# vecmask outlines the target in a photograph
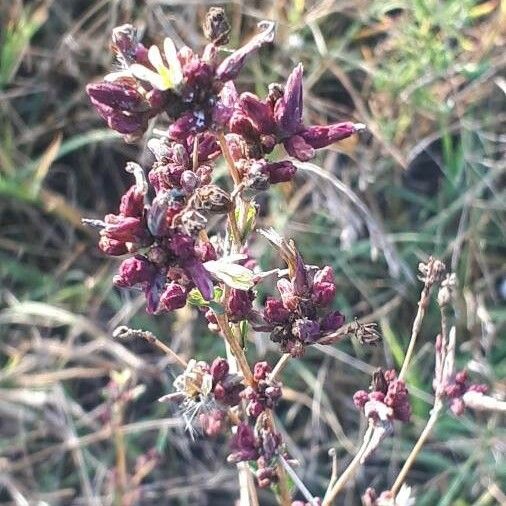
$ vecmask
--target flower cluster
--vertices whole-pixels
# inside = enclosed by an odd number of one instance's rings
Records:
[[[227,41],[228,24],[218,22],[224,13],[216,8],[206,19],[206,34],[212,39],[200,56],[187,46],[177,49],[170,37],[163,40],[163,52],[155,44],[148,49],[139,42],[134,28],[130,25],[121,26],[113,30],[113,49],[122,70],[107,75],[102,82],[88,85],[87,92],[94,106],[110,127],[124,135],[127,140],[134,140],[146,132],[148,119],[165,112],[172,122],[169,131],[171,139],[184,140],[188,135],[211,129],[221,129],[230,118],[236,93],[231,80],[236,78],[250,55],[274,39],[274,23],[264,22],[261,26],[261,31],[245,45],[219,63],[218,48]]]
[[[284,277],[278,280],[277,287],[281,298],[268,298],[263,311],[264,324],[262,328],[270,330],[270,339],[279,344],[282,351],[290,354],[295,357],[299,357],[303,355],[306,346],[317,343],[330,343],[333,339],[333,333],[344,324],[344,316],[338,311],[328,309],[336,295],[336,285],[332,267],[326,266],[321,269],[315,269],[306,265],[292,242],[288,243],[271,230],[264,234],[277,248],[288,267],[288,279]]]
[[[256,418],[268,408],[272,409],[281,397],[282,393],[281,386],[278,382],[272,381],[268,378],[271,369],[267,362],[262,361],[255,364],[253,370],[253,374],[255,382],[254,386],[247,386],[241,393],[241,397],[248,401],[246,408],[246,413],[251,417]]]
[[[272,483],[277,481],[278,477],[276,471],[276,461],[277,457],[282,451],[282,444],[281,435],[273,430],[266,419],[259,419],[254,428],[245,422],[239,424],[231,442],[232,453],[228,457],[228,461],[234,463],[244,461],[255,462],[257,467],[256,474],[258,485],[263,488],[268,486]]]
[[[162,402],[176,402],[179,406],[190,427],[197,414],[204,432],[208,435],[214,436],[221,432],[225,426],[227,409],[232,406],[236,406],[241,400],[241,393],[244,388],[240,375],[229,373],[229,365],[226,359],[218,357],[210,365],[204,361],[190,360],[184,372],[174,380],[174,386],[175,392],[164,396],[158,399]]]
[[[374,373],[370,391],[360,390],[354,394],[353,400],[356,407],[364,410],[365,416],[375,422],[390,422],[394,420],[398,420],[404,422],[408,422],[411,415],[411,410],[407,388],[403,380],[398,379],[395,370],[382,371],[381,369]]]
[[[469,380],[467,372],[468,371],[462,370],[453,375],[453,378],[449,379],[443,390],[443,395],[449,402],[451,411],[456,415],[462,415],[466,406],[464,399],[465,394],[468,392],[475,392],[481,394],[487,393],[488,389],[487,385],[483,384],[469,384]]]

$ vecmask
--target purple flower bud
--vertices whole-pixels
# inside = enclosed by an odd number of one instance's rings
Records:
[[[199,420],[202,427],[203,431],[207,436],[211,437],[215,437],[222,433],[225,427],[226,421],[226,415],[222,410],[215,409],[210,412],[206,413],[201,413],[199,416]]]
[[[204,300],[212,300],[213,294],[213,284],[212,279],[208,271],[204,267],[201,262],[195,259],[190,259],[184,263],[184,268],[188,275],[199,290],[203,296]]]
[[[238,106],[241,111],[248,119],[256,131],[262,134],[271,134],[275,132],[276,125],[273,118],[271,109],[268,104],[262,101],[255,95],[246,91],[245,93],[241,94],[239,101]]]
[[[114,276],[113,281],[116,286],[123,287],[131,287],[138,284],[144,284],[152,282],[156,274],[156,267],[144,257],[137,255],[137,256],[124,260],[120,265],[118,274]]]
[[[227,312],[231,321],[236,322],[246,319],[248,315],[252,309],[252,297],[253,295],[251,291],[247,291],[234,289],[231,289],[230,294],[228,301],[227,308]]]
[[[262,172],[268,175],[270,184],[273,184],[291,181],[297,169],[293,163],[289,161],[283,161],[279,162],[275,162],[267,163],[262,167]]]
[[[344,122],[342,123],[333,124],[325,126],[311,126],[298,133],[299,136],[303,138],[306,143],[316,149],[322,148],[341,140],[351,136],[352,135],[357,132],[357,128],[355,124],[351,122]]]
[[[367,391],[363,390],[356,391],[353,397],[353,401],[355,405],[358,409],[362,409],[369,400],[369,395]]]
[[[321,328],[322,332],[333,332],[337,330],[342,327],[345,321],[345,317],[341,312],[337,311],[332,311],[323,318],[321,322]]]
[[[176,256],[184,260],[194,255],[195,251],[194,249],[195,241],[192,237],[188,235],[181,232],[177,232],[172,235],[169,247],[171,252]]]
[[[192,90],[200,88],[201,89],[211,86],[214,73],[211,65],[197,56],[183,66],[183,74],[186,81],[186,87]]]
[[[142,220],[140,218],[132,217],[127,217],[109,214],[105,218],[106,225],[102,232],[106,237],[118,241],[135,243],[140,242],[148,236],[147,231]]]
[[[186,194],[191,195],[198,186],[200,182],[198,177],[193,171],[189,170],[185,170],[181,175],[180,182],[182,189]]]
[[[139,136],[146,130],[148,120],[151,114],[150,105],[145,101],[143,97],[134,87],[124,83],[101,82],[97,83],[89,84],[86,89],[91,101],[101,116],[107,123],[110,128],[124,135]]]
[[[227,125],[233,113],[235,105],[238,99],[238,95],[235,86],[232,81],[227,81],[220,92],[219,98],[213,109],[212,116],[212,120],[215,125],[222,128]]]
[[[336,292],[336,285],[331,283],[322,282],[320,283],[315,283],[312,290],[315,303],[321,306],[328,306],[333,300],[335,296]]]
[[[119,211],[123,216],[134,217],[142,217],[144,209],[144,194],[140,192],[137,186],[133,184],[129,189],[121,198],[121,202],[120,204]]]
[[[220,156],[221,152],[220,146],[216,140],[215,136],[208,132],[203,133],[198,135],[198,162],[203,163],[212,160]],[[193,139],[190,139],[190,145],[193,150]]]
[[[229,372],[229,365],[226,359],[220,357],[216,357],[211,365],[210,373],[213,377],[213,381],[216,382],[223,380],[227,376]]]
[[[146,306],[146,311],[150,314],[156,314],[159,310],[160,300],[161,296],[165,289],[166,285],[166,274],[165,270],[158,270],[152,282],[147,285],[144,291],[145,293],[147,305]]]
[[[183,114],[174,122],[169,127],[168,132],[171,139],[183,142],[187,137],[201,130],[205,125],[205,119],[203,113],[187,112]]]
[[[315,151],[313,147],[309,144],[299,135],[293,135],[284,141],[283,144],[288,154],[296,158],[301,161],[307,161],[311,159],[315,156]]]
[[[265,389],[265,396],[270,400],[272,404],[270,407],[279,400],[282,396],[282,389],[278,386],[270,386]]]
[[[250,41],[227,57],[218,67],[216,73],[216,78],[222,82],[225,82],[236,78],[244,65],[247,58],[248,57],[264,45],[273,41],[275,29],[275,23],[265,21],[259,24],[259,26],[263,31],[253,37]]]
[[[256,440],[253,428],[245,422],[243,422],[238,425],[237,430],[232,439],[231,444],[233,451],[229,456],[227,460],[230,462],[235,463],[242,461],[252,460],[258,458],[258,453],[256,447]]]
[[[102,251],[108,255],[115,256],[120,256],[125,254],[129,252],[125,242],[112,239],[109,238],[104,235],[102,235],[99,240],[99,247]]]
[[[254,365],[254,369],[253,372],[254,378],[257,382],[266,379],[268,374],[271,372],[271,368],[267,362],[265,361],[260,361],[262,362],[258,362]]]
[[[269,323],[279,324],[284,323],[289,319],[290,311],[284,307],[283,303],[281,300],[270,297],[266,301],[264,310],[263,314],[266,321]]]
[[[311,320],[307,318],[302,318],[296,320],[292,326],[292,332],[294,336],[298,338],[301,342],[306,343],[311,343],[315,341],[320,335],[320,326],[318,322]]]
[[[296,310],[299,304],[299,298],[295,294],[294,288],[291,282],[285,278],[280,278],[277,283],[277,287],[282,299],[283,304],[285,308],[292,311]]]
[[[146,112],[148,109],[143,97],[134,87],[124,83],[110,82],[105,82],[93,83],[86,85],[86,91],[91,100],[94,105],[107,106],[114,110],[118,110],[130,112]]]
[[[265,407],[263,403],[259,400],[253,400],[248,403],[247,407],[247,411],[248,415],[254,418],[257,418],[265,409]]]
[[[287,81],[282,98],[276,102],[274,113],[278,127],[284,136],[290,136],[300,131],[302,127],[303,97],[302,77],[303,71],[302,64],[299,63],[291,73]]]
[[[160,298],[160,307],[168,311],[172,311],[184,307],[186,303],[186,299],[187,295],[185,289],[179,284],[174,282],[170,282],[167,286],[165,290],[162,294]]]

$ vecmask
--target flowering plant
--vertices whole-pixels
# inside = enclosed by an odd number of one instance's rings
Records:
[[[348,121],[329,125],[305,125],[303,118],[303,66],[298,63],[284,84],[272,83],[263,99],[250,92],[238,94],[234,82],[250,56],[274,41],[275,27],[272,22],[260,22],[258,33],[248,42],[222,59],[220,49],[228,43],[229,26],[222,8],[211,8],[203,26],[208,42],[201,55],[186,47],[179,48],[167,37],[161,46],[145,47],[137,38],[135,29],[129,24],[113,29],[113,50],[122,69],[87,87],[91,102],[111,129],[118,131],[128,143],[141,138],[156,118],[169,119],[169,127],[146,143],[154,158],[148,173],[138,164],[130,161],[126,168],[136,181],[124,194],[116,214],[109,214],[102,220],[83,220],[100,230],[99,248],[106,254],[123,258],[113,282],[117,287],[143,290],[148,313],[157,314],[192,305],[203,313],[211,329],[225,340],[227,357],[217,357],[210,363],[195,359],[185,360],[149,333],[122,329],[117,335],[141,335],[164,350],[181,368],[170,391],[159,400],[177,404],[189,430],[210,437],[225,433],[230,435],[229,463],[237,464],[241,479],[241,504],[258,504],[255,487],[272,487],[282,505],[305,504],[294,500],[294,483],[309,504],[331,504],[357,469],[393,429],[394,421],[409,423],[411,410],[405,374],[429,295],[434,285],[442,284],[441,308],[448,304],[451,279],[443,277],[444,265],[432,259],[422,267],[424,290],[408,351],[401,372],[379,370],[374,374],[370,390],[356,392],[354,402],[368,420],[368,428],[356,457],[340,475],[335,468],[323,499],[315,498],[298,477],[273,413],[284,392],[279,378],[286,361],[300,359],[308,346],[333,344],[349,336],[356,336],[362,344],[374,344],[379,338],[374,325],[355,321],[346,325],[344,315],[333,306],[337,288],[332,267],[308,265],[292,240],[286,240],[273,230],[254,230],[259,208],[256,197],[272,185],[294,181],[298,164],[314,158],[316,151],[362,131],[365,125]],[[449,400],[453,413],[460,414],[466,405],[466,393],[472,392],[475,405],[485,393],[484,386],[469,386],[465,373],[453,373],[451,338],[445,326],[439,338],[435,412],[441,411],[444,399]],[[268,335],[283,353],[275,366],[263,361],[249,364],[243,345],[247,328]],[[408,460],[393,488],[379,495],[371,489],[365,493],[364,504],[412,504],[408,487],[398,493],[410,464]],[[248,248],[253,240],[270,241],[284,264],[282,268],[267,272],[260,271]],[[230,178],[228,187],[218,186],[212,172],[219,160],[225,160]],[[277,295],[268,297],[262,306],[257,287],[276,276]],[[214,223],[222,224],[224,233],[215,233]],[[286,154],[275,158],[282,148]]]

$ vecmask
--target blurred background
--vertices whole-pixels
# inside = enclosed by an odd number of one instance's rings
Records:
[[[230,47],[237,47],[251,36],[258,21],[269,18],[279,23],[275,44],[250,60],[238,87],[264,94],[270,82],[283,81],[299,60],[305,67],[305,117],[316,124],[350,119],[368,125],[367,133],[319,153],[314,166],[299,172],[294,184],[279,185],[261,197],[261,226],[272,226],[285,235],[295,238],[308,263],[331,263],[337,275],[339,290],[335,305],[348,317],[378,322],[384,342],[373,350],[349,341],[323,350],[309,350],[303,360],[290,361],[284,375],[285,395],[278,413],[290,453],[301,462],[298,472],[315,496],[324,493],[330,470],[329,448],[335,448],[341,466],[353,455],[365,422],[352,404],[352,393],[367,385],[376,366],[398,367],[404,356],[420,290],[416,266],[431,254],[443,259],[460,280],[456,312],[458,367],[467,367],[474,381],[488,384],[493,395],[505,398],[506,348],[505,194],[506,144],[506,2],[499,0],[309,0],[247,1],[222,2],[233,26]],[[158,43],[166,36],[197,49],[204,47],[199,24],[211,3],[191,0],[60,0],[34,1],[0,0],[0,504],[24,505],[107,505],[111,504],[230,505],[238,498],[236,468],[226,463],[226,440],[190,439],[175,410],[155,399],[170,391],[176,368],[158,351],[141,342],[113,341],[112,330],[122,324],[149,330],[186,357],[211,358],[224,353],[222,342],[207,330],[203,317],[190,309],[155,317],[145,315],[143,296],[113,288],[111,280],[118,263],[98,252],[96,232],[82,227],[80,217],[100,217],[117,209],[119,196],[132,183],[123,168],[127,160],[138,160],[147,169],[151,162],[143,141],[128,145],[105,127],[85,96],[85,86],[114,68],[109,43],[112,27],[129,22],[138,28],[145,44]],[[408,476],[420,506],[506,505],[505,419],[467,412],[460,418],[445,413]],[[440,324],[436,304],[430,306],[409,378],[414,423],[396,428],[336,503],[357,506],[366,487],[388,488],[422,429],[431,406],[435,335]],[[275,362],[279,355],[263,334],[248,343],[248,353]],[[252,246],[264,269],[279,265],[275,253],[260,240]],[[128,476],[129,492],[118,497],[118,475]],[[275,504],[272,493],[260,492],[261,505]]]

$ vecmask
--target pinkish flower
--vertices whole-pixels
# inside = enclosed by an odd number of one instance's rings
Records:
[[[186,303],[187,295],[186,291],[182,286],[174,282],[172,282],[167,285],[160,298],[160,307],[168,311],[172,311],[184,307]]]

